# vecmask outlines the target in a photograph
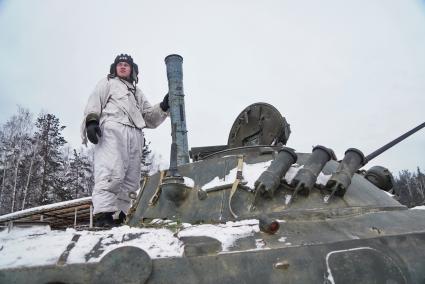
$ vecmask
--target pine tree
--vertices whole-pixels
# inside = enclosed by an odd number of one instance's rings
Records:
[[[144,145],[142,152],[141,165],[142,165],[141,170],[141,175],[142,177],[151,175],[161,170],[162,169],[168,168],[168,166],[165,162],[161,154],[151,150],[150,147],[151,142],[146,142],[146,139]]]
[[[64,158],[61,151],[66,142],[61,132],[66,126],[61,126],[58,118],[52,114],[41,114],[38,118],[36,124],[37,130],[34,136],[39,137],[39,153],[40,159],[37,163],[39,184],[38,188],[39,188],[37,203],[41,205],[61,201],[72,199],[72,196],[70,192],[66,190],[64,176],[63,172],[65,163]]]
[[[32,119],[33,115],[26,109],[19,107],[17,114],[13,115],[6,123],[0,126],[0,215],[9,213],[17,210],[90,195],[94,184],[93,171],[93,149],[76,151],[69,148],[61,132],[66,127],[61,125],[58,118],[52,114],[40,114],[35,123]],[[35,125],[36,131],[33,131]]]
[[[66,183],[69,191],[71,192],[74,199],[84,197],[90,195],[93,182],[93,177],[92,166],[88,158],[83,151],[77,152],[74,148],[72,157],[71,157],[68,170],[66,174]]]
[[[151,171],[152,165],[152,157],[150,147],[150,143],[152,142],[147,142],[145,138],[144,139],[144,145],[142,149],[141,158],[141,174],[142,178],[149,175]]]

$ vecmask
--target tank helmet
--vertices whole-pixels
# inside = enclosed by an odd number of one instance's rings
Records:
[[[130,79],[131,83],[135,82],[137,85],[138,79],[138,64],[134,63],[133,59],[130,55],[126,54],[120,54],[118,55],[117,55],[113,63],[111,64],[110,69],[110,73],[108,77],[112,78],[117,76],[116,75],[116,67],[119,62],[124,62],[128,63],[131,67],[131,74]]]

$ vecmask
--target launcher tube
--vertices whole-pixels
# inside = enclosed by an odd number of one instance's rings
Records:
[[[189,156],[187,132],[186,126],[183,81],[183,75],[182,66],[183,58],[179,55],[173,54],[166,57],[165,61],[167,72],[168,83],[169,91],[168,90],[169,98],[171,125],[175,125],[176,131],[175,129],[177,152],[177,165],[185,164],[189,162]]]

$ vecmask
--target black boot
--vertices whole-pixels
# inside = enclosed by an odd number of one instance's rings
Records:
[[[126,214],[121,211],[118,216],[118,217],[119,218],[114,220],[115,226],[119,226],[123,225],[126,219]]]
[[[114,222],[113,217],[114,212],[102,212],[95,215],[94,216],[94,225],[95,227],[99,227],[110,228],[115,226]]]

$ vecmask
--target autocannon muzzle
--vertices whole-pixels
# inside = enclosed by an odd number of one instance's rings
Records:
[[[293,194],[286,200],[288,205],[292,200],[298,193],[305,196],[308,196],[314,185],[316,181],[318,176],[328,161],[332,159],[335,160],[336,158],[334,152],[330,149],[320,145],[316,145],[313,149],[312,153],[308,160],[305,164],[304,167],[299,170],[296,175],[291,182],[291,186],[295,188]]]
[[[279,185],[282,178],[293,164],[297,161],[297,156],[293,149],[285,147],[283,147],[270,165],[260,176],[255,183],[256,194],[260,194],[267,197],[273,197],[276,189]]]
[[[366,160],[364,154],[359,150],[354,148],[350,148],[345,152],[345,156],[339,165],[336,171],[331,177],[324,188],[331,193],[329,196],[325,197],[325,203],[334,195],[340,196],[341,198],[345,194],[347,189],[351,183],[352,178],[355,172],[361,167],[365,164]]]

